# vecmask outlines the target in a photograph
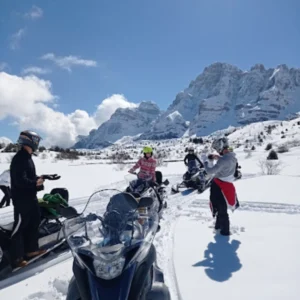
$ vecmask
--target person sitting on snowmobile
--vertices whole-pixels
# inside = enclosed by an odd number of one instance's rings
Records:
[[[227,208],[229,207],[233,210],[239,206],[235,188],[232,182],[234,181],[234,175],[237,161],[235,153],[229,151],[228,139],[224,137],[216,140],[212,143],[212,148],[216,150],[220,155],[212,155],[207,156],[204,154],[200,157],[204,163],[205,170],[209,174],[215,174],[210,189],[210,207],[214,218],[216,216],[215,230],[220,229],[220,234],[226,236],[230,235],[230,226]],[[210,167],[208,160],[211,160],[216,158],[217,162],[214,166]]]
[[[6,207],[10,205],[11,194],[10,189],[10,170],[5,170],[0,176],[0,189],[4,194],[4,195],[0,203],[0,208],[2,208],[6,203]]]
[[[190,161],[194,160],[198,161],[198,162],[200,166],[200,168],[204,168],[204,165],[203,164],[196,154],[195,155],[194,149],[193,147],[189,147],[188,150],[188,154],[185,156],[184,161],[185,165],[187,166]]]
[[[132,173],[137,169],[140,168],[140,170],[137,176],[141,181],[150,180],[154,182],[156,182],[156,173],[155,175],[156,167],[156,160],[152,157],[153,155],[153,151],[151,147],[147,146],[143,148],[143,151],[144,157],[140,158],[136,164],[127,172]]]
[[[157,162],[156,161],[153,157],[153,149],[149,146],[144,146],[143,151],[144,157],[140,158],[136,164],[127,172],[132,173],[137,169],[140,168],[140,170],[138,174],[137,173],[138,179],[134,187],[135,189],[139,186],[143,186],[145,184],[145,180],[149,185],[150,186],[152,186],[156,192],[157,197],[160,203],[160,207],[159,210],[161,209],[162,205],[162,199],[161,199],[157,190],[158,185],[156,178],[156,166]]]
[[[14,223],[11,238],[11,248],[10,252],[12,260],[12,265],[16,267],[22,267],[27,265],[27,262],[25,258],[29,259],[44,253],[46,251],[39,249],[38,241],[40,220],[40,210],[37,198],[37,192],[43,189],[44,178],[37,176],[34,163],[32,159],[32,155],[38,148],[41,138],[37,133],[25,130],[21,132],[17,143],[21,145],[21,149],[17,152],[13,158],[10,166],[11,184],[11,190],[12,200],[14,207]]]
[[[195,155],[194,149],[193,147],[189,147],[188,150],[188,154],[185,156],[184,161],[185,165],[188,166],[191,161],[198,161],[199,165],[200,168],[204,168],[204,166],[203,164],[196,154]],[[190,180],[190,179],[192,175],[188,170],[184,175],[185,180]],[[195,165],[196,167],[196,162]]]

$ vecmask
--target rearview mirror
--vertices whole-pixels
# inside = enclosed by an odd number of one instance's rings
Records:
[[[138,208],[142,208],[151,206],[153,203],[153,199],[150,197],[142,197],[139,202],[138,204]]]
[[[73,207],[67,207],[65,208],[61,208],[59,209],[59,213],[65,218],[70,219],[75,217],[79,215],[78,214],[77,210]]]
[[[166,186],[170,185],[169,184],[169,180],[167,179],[162,183]]]

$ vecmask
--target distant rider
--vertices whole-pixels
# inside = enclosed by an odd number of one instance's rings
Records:
[[[11,182],[11,191],[14,208],[14,224],[11,239],[11,250],[12,264],[16,267],[22,267],[27,265],[27,260],[44,253],[44,250],[39,250],[38,240],[39,236],[38,230],[40,223],[40,211],[38,203],[37,194],[38,190],[44,189],[43,188],[44,177],[37,177],[34,163],[32,159],[32,155],[38,148],[41,137],[33,131],[22,131],[19,136],[18,143],[22,147],[15,155],[12,160],[10,168]]]
[[[228,213],[227,211],[228,207],[234,210],[239,206],[235,188],[233,184],[237,161],[235,153],[229,151],[228,138],[222,138],[215,140],[212,144],[212,148],[216,150],[220,155],[209,155],[208,157],[204,154],[201,156],[205,169],[208,174],[215,174],[210,189],[210,207],[214,218],[216,216],[215,230],[220,229],[220,234],[226,236],[230,235],[230,226]],[[212,160],[215,159],[218,161],[214,166],[210,167],[208,160]]]
[[[204,168],[204,166],[200,159],[198,157],[195,153],[194,149],[193,147],[189,147],[188,150],[188,154],[185,156],[184,161],[185,165],[188,165],[189,162],[194,160],[198,161],[198,162],[200,166],[200,168]]]

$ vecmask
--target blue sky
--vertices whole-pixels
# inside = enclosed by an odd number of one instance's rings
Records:
[[[129,102],[138,103],[143,100],[154,100],[162,109],[166,109],[178,92],[185,88],[208,65],[217,61],[232,63],[243,69],[248,69],[256,63],[262,63],[268,68],[284,63],[291,67],[299,67],[300,39],[300,23],[299,18],[300,2],[296,0],[154,0],[128,0],[124,1],[82,0],[22,1],[10,0],[0,2],[0,68],[8,74],[22,77],[26,68],[34,66],[51,73],[35,74],[40,78],[51,82],[51,94],[59,97],[55,102],[58,106],[46,104],[53,109],[67,115],[79,108],[92,115],[102,100],[114,94],[123,94]],[[17,116],[9,116],[0,121],[0,136],[7,136],[12,139],[16,139],[19,127],[10,123],[15,122],[20,123]],[[73,56],[72,63],[81,59],[80,65],[71,65],[66,62],[67,56]],[[31,124],[22,120],[22,124]]]

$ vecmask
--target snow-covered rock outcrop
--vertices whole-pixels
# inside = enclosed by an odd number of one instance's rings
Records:
[[[125,136],[135,136],[141,134],[150,129],[154,120],[160,115],[160,111],[158,107],[155,103],[151,102],[141,102],[139,106],[135,108],[118,108],[108,121],[104,122],[97,130],[92,130],[88,136],[84,137],[82,136],[78,137],[79,141],[74,145],[74,148],[84,148],[89,149],[102,148],[110,145]]]

